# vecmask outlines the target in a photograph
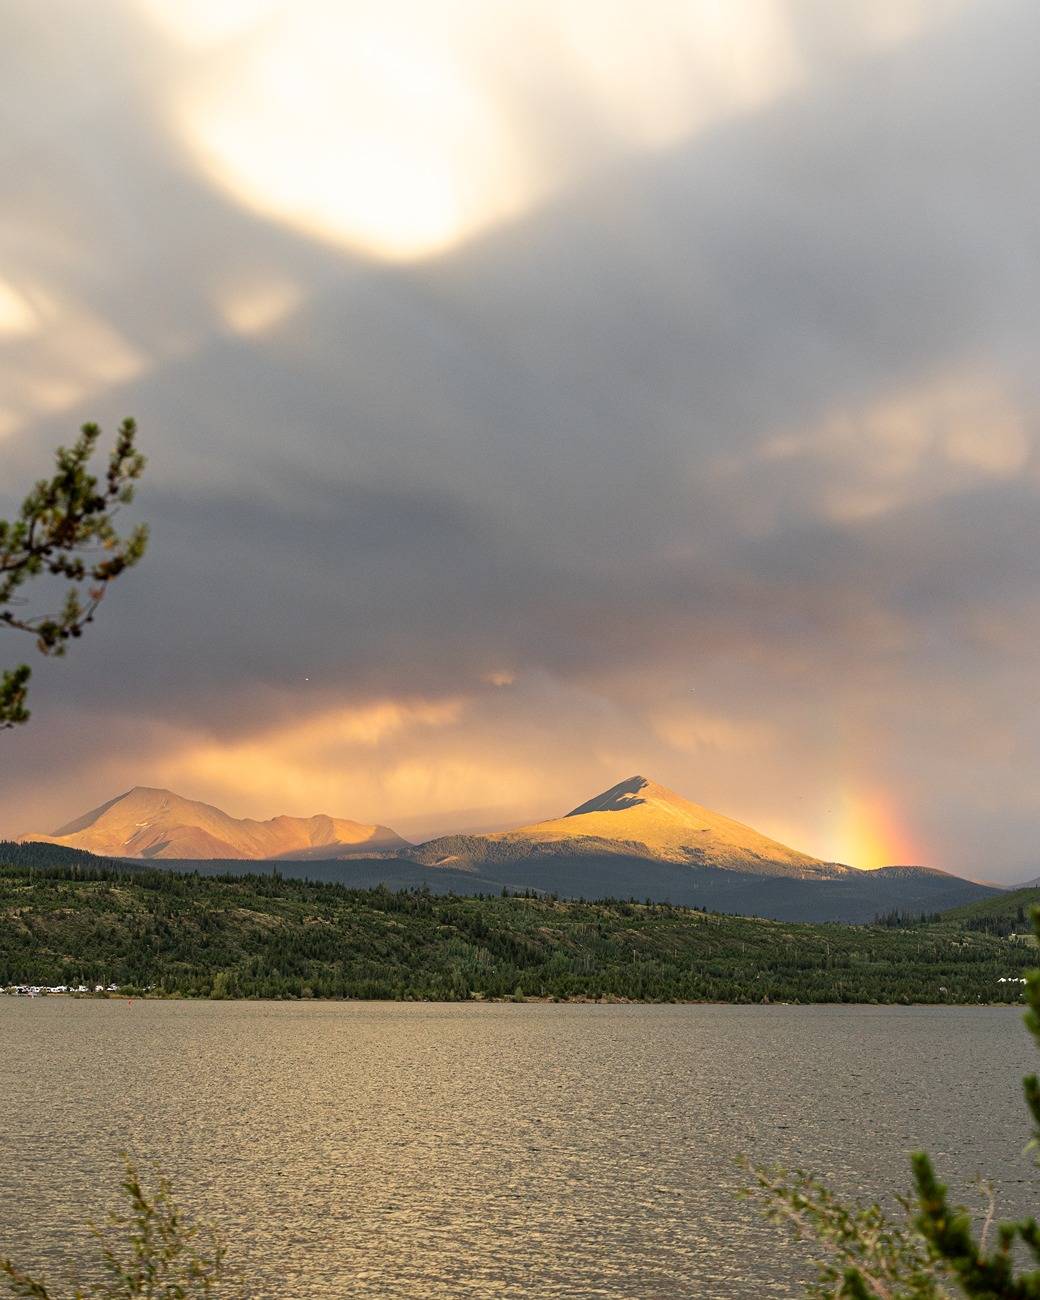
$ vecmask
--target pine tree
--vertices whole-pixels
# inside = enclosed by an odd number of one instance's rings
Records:
[[[11,522],[0,518],[0,626],[32,634],[42,655],[62,656],[70,641],[79,638],[93,618],[110,582],[141,559],[147,546],[147,528],[142,525],[121,536],[114,523],[119,507],[132,501],[135,483],[144,470],[145,460],[135,447],[136,425],[131,418],[122,422],[102,480],[88,470],[102,432],[96,424],[83,424],[79,438],[71,448],[58,448],[54,476],[38,481]],[[0,673],[0,730],[28,722],[27,695],[31,669],[24,664]],[[29,580],[46,575],[68,583],[61,611],[51,615],[35,615],[19,612],[25,600],[20,591]]]

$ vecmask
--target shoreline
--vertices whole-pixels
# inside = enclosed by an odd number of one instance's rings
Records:
[[[638,1006],[796,1007],[975,1007],[1020,1009],[1025,1003],[999,1000],[977,1001],[951,1000],[932,1001],[851,999],[782,1001],[778,1000],[656,999],[529,996],[488,997],[480,996],[458,999],[416,998],[288,997],[277,998],[192,996],[188,994],[143,992],[127,990],[107,991],[103,993],[42,991],[33,994],[13,992],[0,988],[0,998],[21,1002],[56,999],[98,1002],[139,1002],[244,1003],[279,1005],[338,1004],[428,1005],[433,1006],[501,1005]]]

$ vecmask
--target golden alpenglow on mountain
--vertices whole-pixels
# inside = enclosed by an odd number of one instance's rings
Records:
[[[638,845],[645,854],[664,861],[696,863],[750,871],[781,870],[786,874],[804,876],[827,876],[845,870],[778,843],[747,826],[691,802],[652,781],[637,775],[583,804],[565,816],[487,838],[509,844],[521,840],[537,845],[588,837],[623,846]]]
[[[600,853],[642,857],[656,861],[807,878],[833,878],[851,870],[840,864],[826,863],[777,842],[747,826],[698,805],[639,775],[617,784],[563,816],[513,830],[463,838],[465,847],[455,847],[458,837],[443,837],[419,846],[411,854],[430,864],[444,866],[471,860],[515,859],[521,850],[530,855]]]
[[[46,834],[24,833],[21,841],[49,842],[113,857],[188,859],[260,859],[306,857],[334,859],[346,852],[359,856],[369,851],[394,850],[421,852],[428,860],[440,840],[414,847],[389,828],[320,815],[304,819],[280,816],[261,821],[233,818],[218,808],[163,790],[136,787]],[[553,844],[573,849],[588,840],[602,851],[628,853],[674,863],[692,863],[749,871],[778,870],[791,875],[826,876],[849,870],[836,864],[827,864],[769,839],[751,828],[702,807],[638,775],[615,786],[564,816],[519,829],[473,837],[486,846],[526,847],[533,855]],[[449,854],[439,864],[455,860]]]
[[[444,1300],[1040,1300],[1040,1184],[1018,1098],[1034,1062],[1019,1011],[1040,1011],[1033,909],[1040,906],[1040,367],[1040,2],[1000,0],[6,0],[0,61],[0,1299]]]
[[[631,897],[658,902],[802,921],[868,921],[883,913],[932,912],[982,899],[997,892],[993,887],[924,866],[889,865],[869,872],[813,858],[689,800],[642,776],[633,777],[586,801],[566,815],[517,829],[475,835],[462,832],[411,845],[389,828],[322,816],[300,819],[282,816],[261,821],[233,818],[221,810],[166,791],[137,788],[64,825],[51,835],[23,834],[20,839],[32,861],[45,843],[102,856],[88,861],[101,868],[136,859],[210,872],[233,860],[278,863],[281,876],[312,878],[360,888],[421,889],[438,893],[536,892],[574,898]]]
[[[102,855],[151,859],[263,859],[320,857],[334,858],[345,852],[365,852],[399,848],[407,843],[391,829],[322,815],[305,818],[279,816],[263,821],[234,818],[209,805],[181,797],[167,790],[136,787],[60,827],[50,835],[28,834],[20,839],[60,844]]]

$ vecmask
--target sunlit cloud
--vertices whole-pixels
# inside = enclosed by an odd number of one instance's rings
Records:
[[[260,731],[241,739],[199,741],[190,738],[173,752],[156,758],[154,765],[163,783],[191,788],[202,786],[225,796],[273,801],[279,808],[306,805],[316,809],[341,807],[348,795],[344,785],[346,773],[373,765],[372,751],[416,729],[443,729],[458,722],[464,703],[458,699],[435,701],[386,699],[355,707],[326,709],[299,720]]]
[[[429,754],[402,759],[387,770],[382,780],[382,790],[390,805],[413,815],[416,808],[428,809],[428,815],[460,809],[500,806],[509,798],[515,801],[534,800],[545,781],[544,776],[526,762],[511,760],[507,754],[490,752],[481,746],[471,748],[468,754],[455,750],[441,755]]]
[[[250,31],[279,8],[280,0],[138,0],[142,8],[159,23],[165,31],[189,48],[200,49],[220,44]]]
[[[955,371],[923,377],[919,382],[860,405],[844,405],[832,411],[821,423],[804,430],[775,433],[763,441],[754,456],[764,465],[797,464],[807,475],[807,480],[820,483],[819,510],[826,518],[845,523],[871,519],[910,504],[930,500],[985,480],[1008,478],[1023,472],[1032,454],[1032,443],[1021,406],[1000,377],[984,368],[965,366]],[[749,462],[731,463],[730,472],[742,472]]]
[[[141,375],[149,365],[148,357],[115,326],[74,298],[40,286],[24,294],[24,313],[17,319],[24,324],[0,354],[0,391],[3,395],[3,408],[0,412],[0,433],[9,432],[35,417],[82,408],[87,401],[105,391]]]
[[[937,23],[951,19],[960,11],[984,0],[871,0],[870,4],[859,8],[856,17],[862,25],[862,36],[868,45],[877,46],[898,45],[914,38]]]
[[[713,753],[741,754],[760,753],[770,748],[776,740],[774,729],[761,720],[744,720],[707,712],[692,705],[671,704],[654,712],[650,720],[654,733],[675,750],[686,754],[707,756]]]
[[[248,206],[315,236],[389,260],[408,260],[432,255],[522,212],[620,151],[663,148],[735,113],[750,113],[803,83],[808,71],[788,5],[776,0],[660,0],[649,17],[626,0],[527,0],[522,4],[492,6],[473,0],[432,5],[422,0],[299,0],[294,4],[247,0],[212,6],[192,0],[140,0],[146,13],[203,58],[187,67],[175,92],[174,120],[210,176]],[[896,3],[853,4],[844,15],[846,55],[909,39],[956,8],[957,4]],[[558,103],[571,131],[555,131],[530,111],[536,88]]]
[[[392,259],[420,256],[439,250],[479,228],[521,210],[533,188],[523,150],[476,68],[461,61],[451,7],[299,5],[283,10],[214,64],[208,76],[186,90],[179,111],[182,128],[212,176],[245,203],[311,233]]]
[[[276,326],[297,309],[303,300],[302,288],[282,277],[270,276],[245,283],[236,283],[221,289],[217,296],[218,309],[226,324],[233,332],[245,336],[260,334]]]
[[[22,335],[34,333],[38,327],[38,318],[27,299],[6,281],[0,279],[0,335]]]
[[[567,69],[576,91],[589,102],[618,138],[638,147],[659,148],[683,138],[725,115],[751,110],[792,88],[801,80],[802,66],[785,6],[764,0],[702,0],[698,3],[666,3],[655,9],[651,23],[646,12],[622,0],[572,0],[539,9],[567,57]]]
[[[347,709],[335,709],[238,739],[217,741],[166,729],[162,744],[137,759],[137,770],[146,772],[148,783],[171,787],[189,796],[216,803],[240,815],[269,816],[280,811],[301,816],[321,812],[391,825],[405,834],[429,834],[472,828],[474,818],[481,829],[501,827],[519,807],[538,815],[566,812],[566,797],[552,792],[559,765],[536,761],[528,746],[518,745],[516,754],[503,749],[486,718],[468,726],[465,701],[385,700]]]

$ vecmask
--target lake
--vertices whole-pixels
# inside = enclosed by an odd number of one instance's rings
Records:
[[[175,1002],[0,998],[0,1254],[59,1276],[84,1239],[82,1224],[112,1203],[124,1147],[168,1171],[181,1204],[218,1225],[257,1300],[330,1300],[334,1297],[608,1297],[629,1300],[798,1296],[806,1257],[733,1194],[744,1178],[733,1162],[738,1153],[810,1167],[842,1189],[874,1195],[907,1184],[907,1150],[930,1148],[944,1177],[979,1201],[968,1185],[978,1172],[997,1174],[1000,1207],[1016,1214],[1034,1206],[1038,1175],[1023,1149],[1028,1133],[1018,1080],[1035,1058],[1018,1010],[995,1008],[788,1007]]]

